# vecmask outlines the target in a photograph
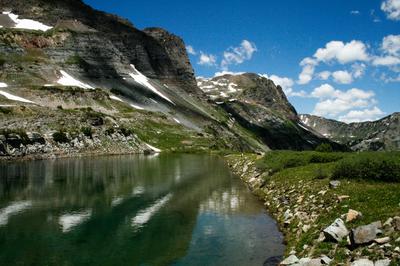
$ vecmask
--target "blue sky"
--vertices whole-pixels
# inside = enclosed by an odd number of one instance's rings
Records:
[[[197,76],[212,77],[217,72],[225,71],[236,72],[253,72],[266,75],[282,86],[299,113],[311,113],[348,122],[377,119],[393,112],[400,111],[400,0],[346,0],[324,1],[309,0],[265,1],[211,1],[205,0],[200,2],[154,0],[150,2],[136,2],[125,0],[113,1],[85,0],[91,6],[129,19],[139,29],[155,26],[161,27],[183,38],[187,46],[191,46],[195,52],[189,56]]]

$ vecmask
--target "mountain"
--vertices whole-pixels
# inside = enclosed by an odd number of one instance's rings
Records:
[[[197,84],[208,96],[211,101],[214,101],[227,111],[232,117],[236,121],[245,128],[251,131],[272,149],[292,149],[296,150],[313,149],[320,144],[325,142],[330,143],[337,149],[343,148],[318,134],[299,120],[296,110],[288,101],[281,87],[275,85],[271,80],[256,74],[247,73],[238,75],[226,75],[215,77],[210,79],[202,78],[197,78]]]
[[[327,137],[341,144],[348,145],[351,149],[359,151],[364,150],[370,150],[374,151],[383,150],[400,150],[400,138],[399,134],[400,130],[400,113],[393,113],[393,114],[376,121],[369,122],[353,123],[349,124],[333,120],[311,115],[301,115],[299,116],[302,122],[314,130]]]
[[[330,141],[316,134],[298,120],[296,112],[287,100],[280,87],[276,87],[270,80],[251,74],[223,77],[238,87],[232,95],[236,99],[224,97],[215,100],[199,88],[182,39],[161,28],[138,29],[130,22],[120,17],[95,10],[79,0],[0,0],[0,153],[3,157],[18,156],[68,156],[79,153],[93,154],[112,153],[156,152],[160,150],[177,151],[222,150],[249,152],[263,152],[273,149],[312,149],[320,143]],[[221,78],[215,78],[209,82],[223,82]],[[228,83],[226,89],[231,90]]]

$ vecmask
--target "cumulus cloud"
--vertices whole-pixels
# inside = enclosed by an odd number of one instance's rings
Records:
[[[359,78],[363,76],[365,72],[366,66],[364,63],[356,63],[352,65],[352,74],[354,78]]]
[[[391,66],[400,64],[400,58],[394,56],[390,56],[390,55],[388,56],[378,57],[374,58],[373,63],[373,65],[378,66]]]
[[[382,110],[375,106],[376,107],[370,108],[372,109],[354,110],[350,111],[346,114],[342,116],[339,117],[339,121],[340,120],[347,123],[357,122],[372,121],[376,120],[383,116],[385,114]]]
[[[185,47],[187,48],[186,49],[189,54],[193,55],[197,55],[197,53],[195,49],[190,45],[189,45]]]
[[[392,55],[399,55],[400,53],[400,35],[389,35],[385,37],[384,36],[382,43],[381,49],[385,52]]]
[[[342,71],[336,71],[332,73],[333,78],[336,83],[345,84],[349,84],[353,82],[353,78],[352,73],[346,72],[348,71],[344,71],[340,70]]]
[[[344,64],[357,61],[367,61],[369,58],[366,45],[360,41],[354,40],[348,43],[344,43],[341,41],[332,41],[326,44],[325,48],[319,48],[313,56],[320,62],[329,62],[336,59],[339,63]]]
[[[219,71],[221,72],[216,72],[214,75],[214,77],[217,77],[225,75],[240,75],[246,73],[244,72],[240,72],[224,71]]]
[[[328,78],[331,76],[331,72],[329,71],[323,71],[319,73],[317,74],[319,75],[317,75],[319,79],[324,80],[330,79]]]
[[[247,60],[251,59],[253,55],[253,53],[257,51],[257,48],[254,43],[251,43],[251,42],[247,40],[243,40],[240,45],[241,46],[236,47],[232,47],[223,52],[223,59],[221,63],[221,65],[222,69],[227,70],[229,65],[235,65],[240,64]]]
[[[326,63],[337,62],[341,64],[345,64],[353,62],[359,62],[368,61],[370,57],[367,51],[367,46],[363,42],[354,40],[347,43],[340,41],[333,41],[329,42],[322,48],[317,49],[317,50],[312,57],[306,57],[299,63],[302,68],[302,72],[299,74],[298,81],[299,84],[307,84],[313,79],[315,70],[317,66],[321,63]],[[317,75],[320,79],[326,80],[330,77],[330,73],[326,72],[322,72]],[[343,80],[343,73],[337,73],[336,76],[342,75],[338,79],[334,79],[340,82]],[[346,82],[349,81],[348,76],[347,77]]]
[[[286,77],[281,77],[276,75],[260,74],[260,75],[273,81],[275,85],[279,85],[280,86],[287,97],[306,97],[307,95],[308,94],[304,91],[296,91],[293,89],[293,85],[296,83],[293,81],[293,79]]]
[[[329,84],[323,84],[313,90],[310,96],[318,99],[319,100],[314,109],[313,114],[321,116],[325,116],[334,118],[338,119],[345,116],[344,112],[358,111],[363,108],[365,109],[376,105],[377,102],[374,98],[375,95],[373,91],[367,91],[356,88],[353,88],[345,91],[336,89]]]
[[[308,57],[306,58],[305,58],[300,62],[300,66],[302,66],[302,71],[299,75],[298,79],[298,83],[304,85],[302,84],[307,84],[312,80],[315,70],[316,66],[318,65],[318,61],[312,58]]]
[[[354,10],[350,11],[350,14],[355,15],[359,15],[360,13],[360,11],[358,10]]]
[[[392,20],[396,20],[396,21],[400,20],[400,0],[386,0],[382,2],[381,7],[382,11],[384,11],[385,12],[388,19]]]
[[[200,57],[198,63],[200,65],[212,66],[216,65],[216,56],[212,55],[213,54],[208,54],[201,52],[200,53]]]

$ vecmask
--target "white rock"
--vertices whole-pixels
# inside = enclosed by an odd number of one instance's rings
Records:
[[[391,262],[391,260],[387,259],[382,259],[384,260],[379,260],[375,262],[374,266],[389,266]]]
[[[390,240],[390,237],[382,237],[384,238],[380,238],[374,239],[375,242],[379,244],[385,244],[389,242],[390,242],[391,238]]]
[[[299,260],[295,255],[291,255],[288,257],[279,264],[282,265],[289,265],[294,264],[299,262]]]
[[[370,261],[372,260],[366,259],[360,259],[358,260],[357,260],[351,263],[351,266],[374,266],[374,262]]]
[[[339,242],[343,240],[342,239],[348,235],[349,235],[349,232],[346,227],[342,219],[336,219],[330,226],[323,230],[323,231],[327,237],[333,238],[335,240]]]

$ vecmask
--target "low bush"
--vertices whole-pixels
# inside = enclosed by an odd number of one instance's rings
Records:
[[[54,133],[53,132],[52,138],[53,136],[53,140],[59,143],[65,143],[69,142],[69,140],[65,132],[61,131],[59,131]]]
[[[320,152],[333,152],[333,150],[332,146],[328,143],[323,143],[319,145],[315,148],[315,151]]]
[[[86,137],[90,137],[91,139],[93,132],[91,127],[83,127],[82,126],[81,131]]]
[[[313,163],[326,163],[335,162],[343,158],[343,155],[340,153],[327,153],[308,151],[301,152],[287,151],[273,151],[267,153],[264,157],[257,162],[257,167],[263,170],[268,170],[273,173],[278,172],[286,168],[292,168],[296,167],[303,166]]]
[[[343,160],[336,165],[333,170],[332,177],[334,179],[340,179],[344,178],[351,179],[358,179],[379,181],[392,182],[400,182],[400,162],[398,158],[392,158],[388,156],[379,156],[377,153],[377,156],[367,156],[353,157],[347,158]]]

